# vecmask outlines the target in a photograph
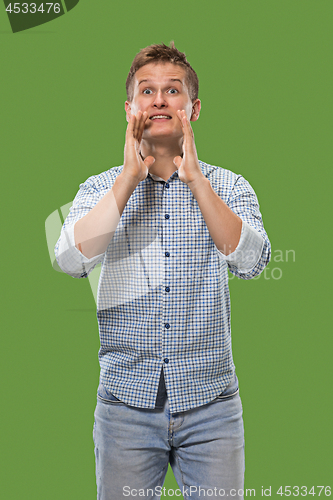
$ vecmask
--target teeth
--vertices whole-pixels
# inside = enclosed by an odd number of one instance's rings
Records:
[[[157,119],[160,118],[165,118],[170,119],[171,117],[164,115],[156,115],[152,117],[151,116],[151,120]]]

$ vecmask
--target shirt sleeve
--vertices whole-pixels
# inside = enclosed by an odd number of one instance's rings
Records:
[[[81,253],[75,245],[74,230],[74,223],[64,228],[63,226],[58,243],[57,249],[55,252],[58,264],[62,271],[76,278],[80,278],[87,277],[97,264],[103,261],[104,253],[100,254],[89,259]]]
[[[271,254],[271,245],[264,227],[257,197],[251,185],[241,176],[237,176],[236,181],[232,188],[227,204],[242,220],[242,228],[240,240],[235,251],[228,255],[224,255],[222,252],[218,251],[221,258],[225,260],[231,272],[238,277],[244,279],[250,279],[260,274],[269,262]]]
[[[80,185],[80,188],[74,200],[68,216],[65,221],[59,238],[55,247],[55,254],[57,262],[62,271],[76,278],[80,278],[87,277],[97,264],[103,261],[105,252],[89,259],[81,253],[75,245],[74,230],[74,226],[76,222],[87,214],[100,200],[108,190],[97,190],[90,178],[85,183]]]
[[[242,220],[242,227],[240,239],[236,249],[231,253],[226,256],[222,252],[218,250],[221,257],[230,265],[232,265],[237,268],[239,273],[244,274],[249,273],[256,265],[261,257],[264,244],[264,240],[260,234],[246,222]]]

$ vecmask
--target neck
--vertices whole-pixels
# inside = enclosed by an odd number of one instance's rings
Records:
[[[141,147],[141,153],[144,159],[148,156],[152,156],[155,158],[155,162],[149,170],[149,172],[158,176],[166,180],[177,170],[177,166],[173,163],[173,159],[177,156],[182,156],[182,144],[183,138],[178,143],[168,144],[158,143],[154,142],[153,144],[147,141],[142,140]]]

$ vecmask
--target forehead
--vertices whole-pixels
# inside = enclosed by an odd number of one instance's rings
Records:
[[[185,70],[181,66],[167,62],[165,63],[151,63],[147,64],[136,71],[135,76],[135,86],[138,86],[142,80],[147,80],[151,82],[161,83],[168,82],[171,80],[179,80],[185,87]]]

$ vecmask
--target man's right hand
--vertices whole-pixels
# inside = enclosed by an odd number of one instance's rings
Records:
[[[138,183],[145,179],[147,177],[149,169],[153,164],[156,159],[152,156],[148,156],[143,160],[140,154],[140,147],[145,124],[148,118],[148,113],[146,112],[138,111],[137,115],[131,115],[126,132],[126,139],[124,151],[124,165],[122,174],[127,177]]]
[[[128,200],[138,184],[147,177],[149,169],[155,160],[151,155],[143,160],[140,155],[140,146],[143,132],[148,116],[147,112],[142,113],[140,110],[137,115],[131,115],[126,132],[126,138],[124,154],[124,165],[123,170],[117,177],[114,182],[113,186],[93,208],[83,217],[75,223],[74,230],[75,246],[89,259],[100,254],[104,253],[116,229],[124,209]]]

